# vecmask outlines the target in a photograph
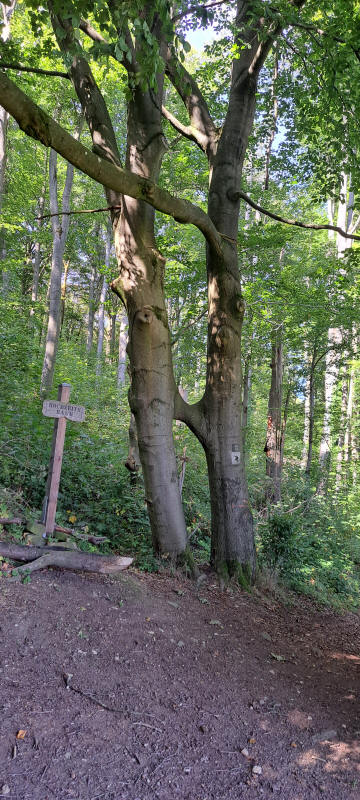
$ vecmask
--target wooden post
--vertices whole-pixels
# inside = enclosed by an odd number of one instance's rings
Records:
[[[59,487],[63,454],[66,426],[66,417],[55,418],[51,456],[42,517],[42,521],[45,525],[46,538],[51,537],[54,531],[56,511]],[[58,388],[58,401],[64,403],[68,403],[71,390],[71,385],[67,383],[61,383]]]

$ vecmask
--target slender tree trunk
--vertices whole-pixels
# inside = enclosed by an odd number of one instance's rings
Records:
[[[110,360],[113,361],[115,355],[116,343],[116,331],[117,313],[113,312],[110,316],[110,331],[109,350]]]
[[[286,394],[284,408],[283,413],[283,417],[281,425],[280,455],[280,482],[281,484],[283,461],[284,463],[284,453],[285,439],[287,424],[291,393],[292,390],[289,384]]]
[[[280,327],[277,331],[273,331],[272,338],[271,381],[269,394],[267,428],[266,441],[264,450],[266,457],[266,467],[267,485],[266,492],[267,500],[271,503],[279,503],[281,500],[281,469],[282,465],[281,452],[282,426],[281,427],[282,409],[282,394],[283,360],[282,331]]]
[[[304,363],[308,371],[306,381],[304,396],[304,422],[303,445],[301,464],[302,470],[306,468],[309,439],[310,419],[310,370],[309,372],[310,363],[309,354],[306,346],[304,357]]]
[[[243,439],[242,446],[243,444],[244,458],[245,456],[246,438],[246,434],[249,422],[249,411],[251,391],[252,379],[252,373],[251,354],[249,354],[245,362],[245,365],[243,381],[243,393],[242,416],[242,427]]]
[[[319,456],[319,463],[320,469],[317,490],[318,494],[325,494],[327,489],[331,458],[331,435],[330,414],[333,395],[339,372],[339,358],[338,351],[343,338],[341,328],[328,328],[328,340],[329,350],[326,357],[324,384],[324,414]],[[348,212],[348,198],[349,180],[346,174],[342,172],[340,189],[341,195],[338,206],[337,225],[346,231],[351,218]],[[338,259],[342,258],[348,246],[348,241],[337,232],[336,239],[336,244]],[[333,206],[329,202],[328,209],[330,220],[334,218]]]
[[[271,91],[272,109],[272,124],[270,129],[266,146],[265,157],[265,166],[264,189],[266,192],[269,188],[270,170],[270,162],[273,144],[277,130],[278,112],[278,101],[276,91],[276,82],[278,78],[279,70],[279,65],[278,54],[276,50],[274,57],[274,63],[272,85]]]
[[[351,462],[352,462],[355,450],[354,447],[353,421],[354,405],[355,377],[355,369],[352,364],[350,371],[348,393],[346,411],[346,423],[344,441],[344,459],[347,469],[347,481],[349,481],[350,475],[349,476]]]
[[[338,350],[342,340],[342,334],[339,328],[331,328],[328,332],[328,351],[326,355],[325,366],[324,391],[324,411],[322,431],[319,456],[320,472],[317,490],[318,494],[326,494],[331,458],[331,408],[334,391],[338,377],[339,367],[339,359]]]
[[[122,387],[125,383],[126,373],[126,358],[127,336],[127,322],[126,313],[122,311],[120,319],[119,340],[118,369],[117,380],[118,387]]]
[[[89,356],[92,350],[93,342],[94,321],[95,309],[94,300],[95,292],[96,270],[95,259],[92,263],[90,276],[89,287],[88,313],[87,322],[87,334],[86,351]]]
[[[339,433],[337,445],[338,449],[336,463],[335,490],[337,494],[340,490],[342,479],[342,471],[344,455],[344,448],[346,428],[347,418],[347,412],[349,388],[349,381],[348,368],[346,365],[342,385],[341,410],[340,414]]]
[[[61,300],[60,329],[60,333],[62,329],[64,321],[65,313],[66,295],[67,285],[67,281],[69,269],[69,265],[70,263],[68,259],[64,264],[64,269],[63,278],[61,286]]]
[[[305,471],[306,475],[309,476],[311,471],[313,448],[314,429],[315,407],[315,377],[316,355],[316,347],[315,345],[313,352],[311,363],[309,383],[309,427],[308,440],[307,457]]]
[[[43,225],[43,219],[38,219],[38,237],[35,242],[34,249],[33,274],[32,291],[31,295],[32,305],[30,312],[31,317],[34,313],[34,306],[38,299],[39,283],[41,256],[41,250],[40,235]],[[42,216],[44,212],[46,192],[48,161],[48,149],[45,152],[44,174],[44,178],[38,205],[38,216]]]
[[[98,335],[97,352],[96,375],[100,375],[102,360],[105,325],[105,304],[107,292],[109,267],[110,265],[111,233],[111,228],[108,223],[106,230],[105,253],[105,263],[106,273],[103,277],[100,299],[98,319]]]
[[[40,387],[40,394],[43,398],[49,393],[52,387],[60,329],[61,303],[61,283],[63,260],[69,225],[69,216],[64,215],[61,222],[58,212],[57,154],[51,149],[49,160],[49,184],[50,206],[51,213],[56,215],[52,217],[53,245],[51,267],[49,311],[43,366]],[[70,199],[74,170],[72,165],[68,164],[67,169],[65,186],[62,199],[62,210],[69,210],[70,204]]]
[[[53,238],[53,245],[50,284],[50,293],[48,325],[45,346],[45,351],[40,386],[40,394],[43,398],[49,393],[52,387],[58,345],[60,333],[61,315],[61,283],[63,260],[68,233],[70,216],[66,214],[59,216],[57,169],[57,154],[51,149],[49,159],[49,191],[51,219]],[[74,173],[74,167],[68,162],[66,173],[65,184],[62,196],[61,209],[66,212],[70,210],[70,202]],[[74,135],[74,139],[79,139],[81,134],[84,121],[83,117],[81,117]]]

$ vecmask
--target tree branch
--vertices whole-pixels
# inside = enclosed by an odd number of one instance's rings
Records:
[[[197,130],[191,126],[184,126],[163,104],[162,109],[162,114],[166,120],[170,123],[175,130],[182,134],[183,136],[197,144],[203,152],[206,152],[206,148],[208,141],[207,137],[205,137]]]
[[[205,4],[201,4],[197,6],[193,5],[188,7],[187,9],[173,17],[171,21],[176,22],[190,14],[197,14],[204,10],[211,9],[218,6],[223,5],[229,5],[237,1],[235,0],[217,0],[211,3]]]
[[[205,445],[207,442],[208,433],[203,411],[202,399],[194,404],[187,403],[181,396],[177,388],[174,400],[174,419],[184,422],[197,437],[201,444]]]
[[[336,43],[341,44],[346,44],[352,51],[360,62],[360,49],[355,47],[352,43],[325,30],[318,28],[314,25],[310,23],[302,23],[297,21],[295,22],[289,22],[290,26],[295,28],[304,30],[311,33],[315,33]],[[317,40],[316,40],[318,44],[322,44]]]
[[[70,80],[70,75],[71,74],[55,70],[47,70],[35,67],[23,66],[19,64],[8,63],[0,61],[0,69],[5,69],[14,70],[22,72],[31,73],[48,76],[59,77],[64,78]]]
[[[41,220],[51,218],[58,215],[61,216],[68,216],[86,214],[96,213],[109,212],[113,210],[119,210],[123,207],[121,205],[109,206],[91,209],[85,209],[66,211],[58,211],[57,214],[53,214],[49,213],[34,218],[37,220]]]
[[[81,19],[79,25],[80,30],[86,34],[89,38],[98,43],[108,45],[108,41],[85,19]],[[122,64],[127,70],[136,71],[137,67],[131,37],[127,29],[124,32],[125,39],[132,56],[132,60],[131,64],[125,56],[120,61],[114,53],[110,53],[117,62]]]
[[[87,20],[81,19],[79,24],[79,28],[90,38],[95,42],[104,44],[108,44],[106,40]]]
[[[0,74],[0,103],[18,123],[20,128],[28,135],[55,150],[78,169],[102,185],[119,194],[123,194],[147,202],[156,209],[183,224],[192,224],[199,229],[212,247],[222,256],[221,237],[210,218],[201,208],[190,202],[172,195],[167,191],[156,184],[100,157],[86,148],[50,117],[38,106],[4,74]]]
[[[75,90],[81,104],[92,138],[94,151],[104,158],[120,166],[120,157],[115,134],[105,101],[97,85],[87,60],[82,54],[78,55],[75,49],[69,71]],[[64,19],[53,13],[53,2],[49,2],[51,21],[59,48],[65,58],[74,52],[75,40],[73,28],[68,18]],[[116,201],[113,197],[109,198],[110,202]]]
[[[268,30],[264,29],[265,18],[259,16],[257,22],[251,26],[247,26],[247,21],[250,3],[239,2],[239,6],[236,21],[236,25],[239,31],[235,38],[241,53],[241,57],[233,62],[233,76],[232,83],[233,87],[237,92],[249,77],[257,78],[262,67],[272,47],[275,40],[282,30],[285,24],[284,20],[280,18],[276,21],[270,23]],[[290,5],[299,10],[305,4],[306,0],[290,0]],[[248,44],[248,48],[244,48],[244,43]],[[246,35],[244,38],[244,29],[245,28]]]
[[[360,237],[343,231],[340,227],[328,224],[315,224],[305,223],[298,220],[288,219],[281,216],[264,208],[254,201],[245,193],[241,191],[237,191],[238,196],[254,209],[274,220],[284,224],[310,230],[329,230],[337,232],[345,238],[352,239],[360,241]]]
[[[181,326],[178,330],[173,336],[171,340],[171,345],[174,346],[184,332],[192,327],[196,324],[209,312],[207,308],[201,312],[195,319],[191,320],[188,324]]]
[[[206,152],[210,160],[212,160],[212,155],[215,154],[218,131],[213,121],[206,101],[199,87],[194,79],[178,60],[172,51],[168,48],[166,63],[166,74],[182,100],[188,112],[192,128],[196,137],[192,139]]]

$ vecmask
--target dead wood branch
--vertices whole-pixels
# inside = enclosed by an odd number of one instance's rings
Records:
[[[87,541],[95,545],[99,545],[109,541],[107,537],[88,534],[81,534],[77,532],[73,529],[66,528],[59,525],[55,525],[54,528],[55,531],[62,533],[67,536],[71,536],[76,539],[80,540]],[[6,526],[14,524],[26,526],[26,522],[25,518],[19,518],[0,518],[0,525]]]
[[[28,573],[43,568],[52,566],[67,569],[79,570],[86,572],[94,572],[104,574],[115,574],[127,568],[132,563],[133,559],[129,557],[113,556],[106,556],[50,547],[46,547],[24,546],[12,543],[0,542],[0,555],[17,561],[28,562],[27,566],[19,567],[17,570],[20,574],[24,572]]]

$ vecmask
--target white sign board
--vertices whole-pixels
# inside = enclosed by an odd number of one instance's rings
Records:
[[[54,418],[65,418],[71,421],[82,422],[85,420],[85,407],[78,405],[66,403],[56,400],[45,400],[43,404],[42,412],[44,416]]]
[[[240,446],[237,442],[232,445],[231,457],[231,461],[232,465],[235,465],[240,464]]]

